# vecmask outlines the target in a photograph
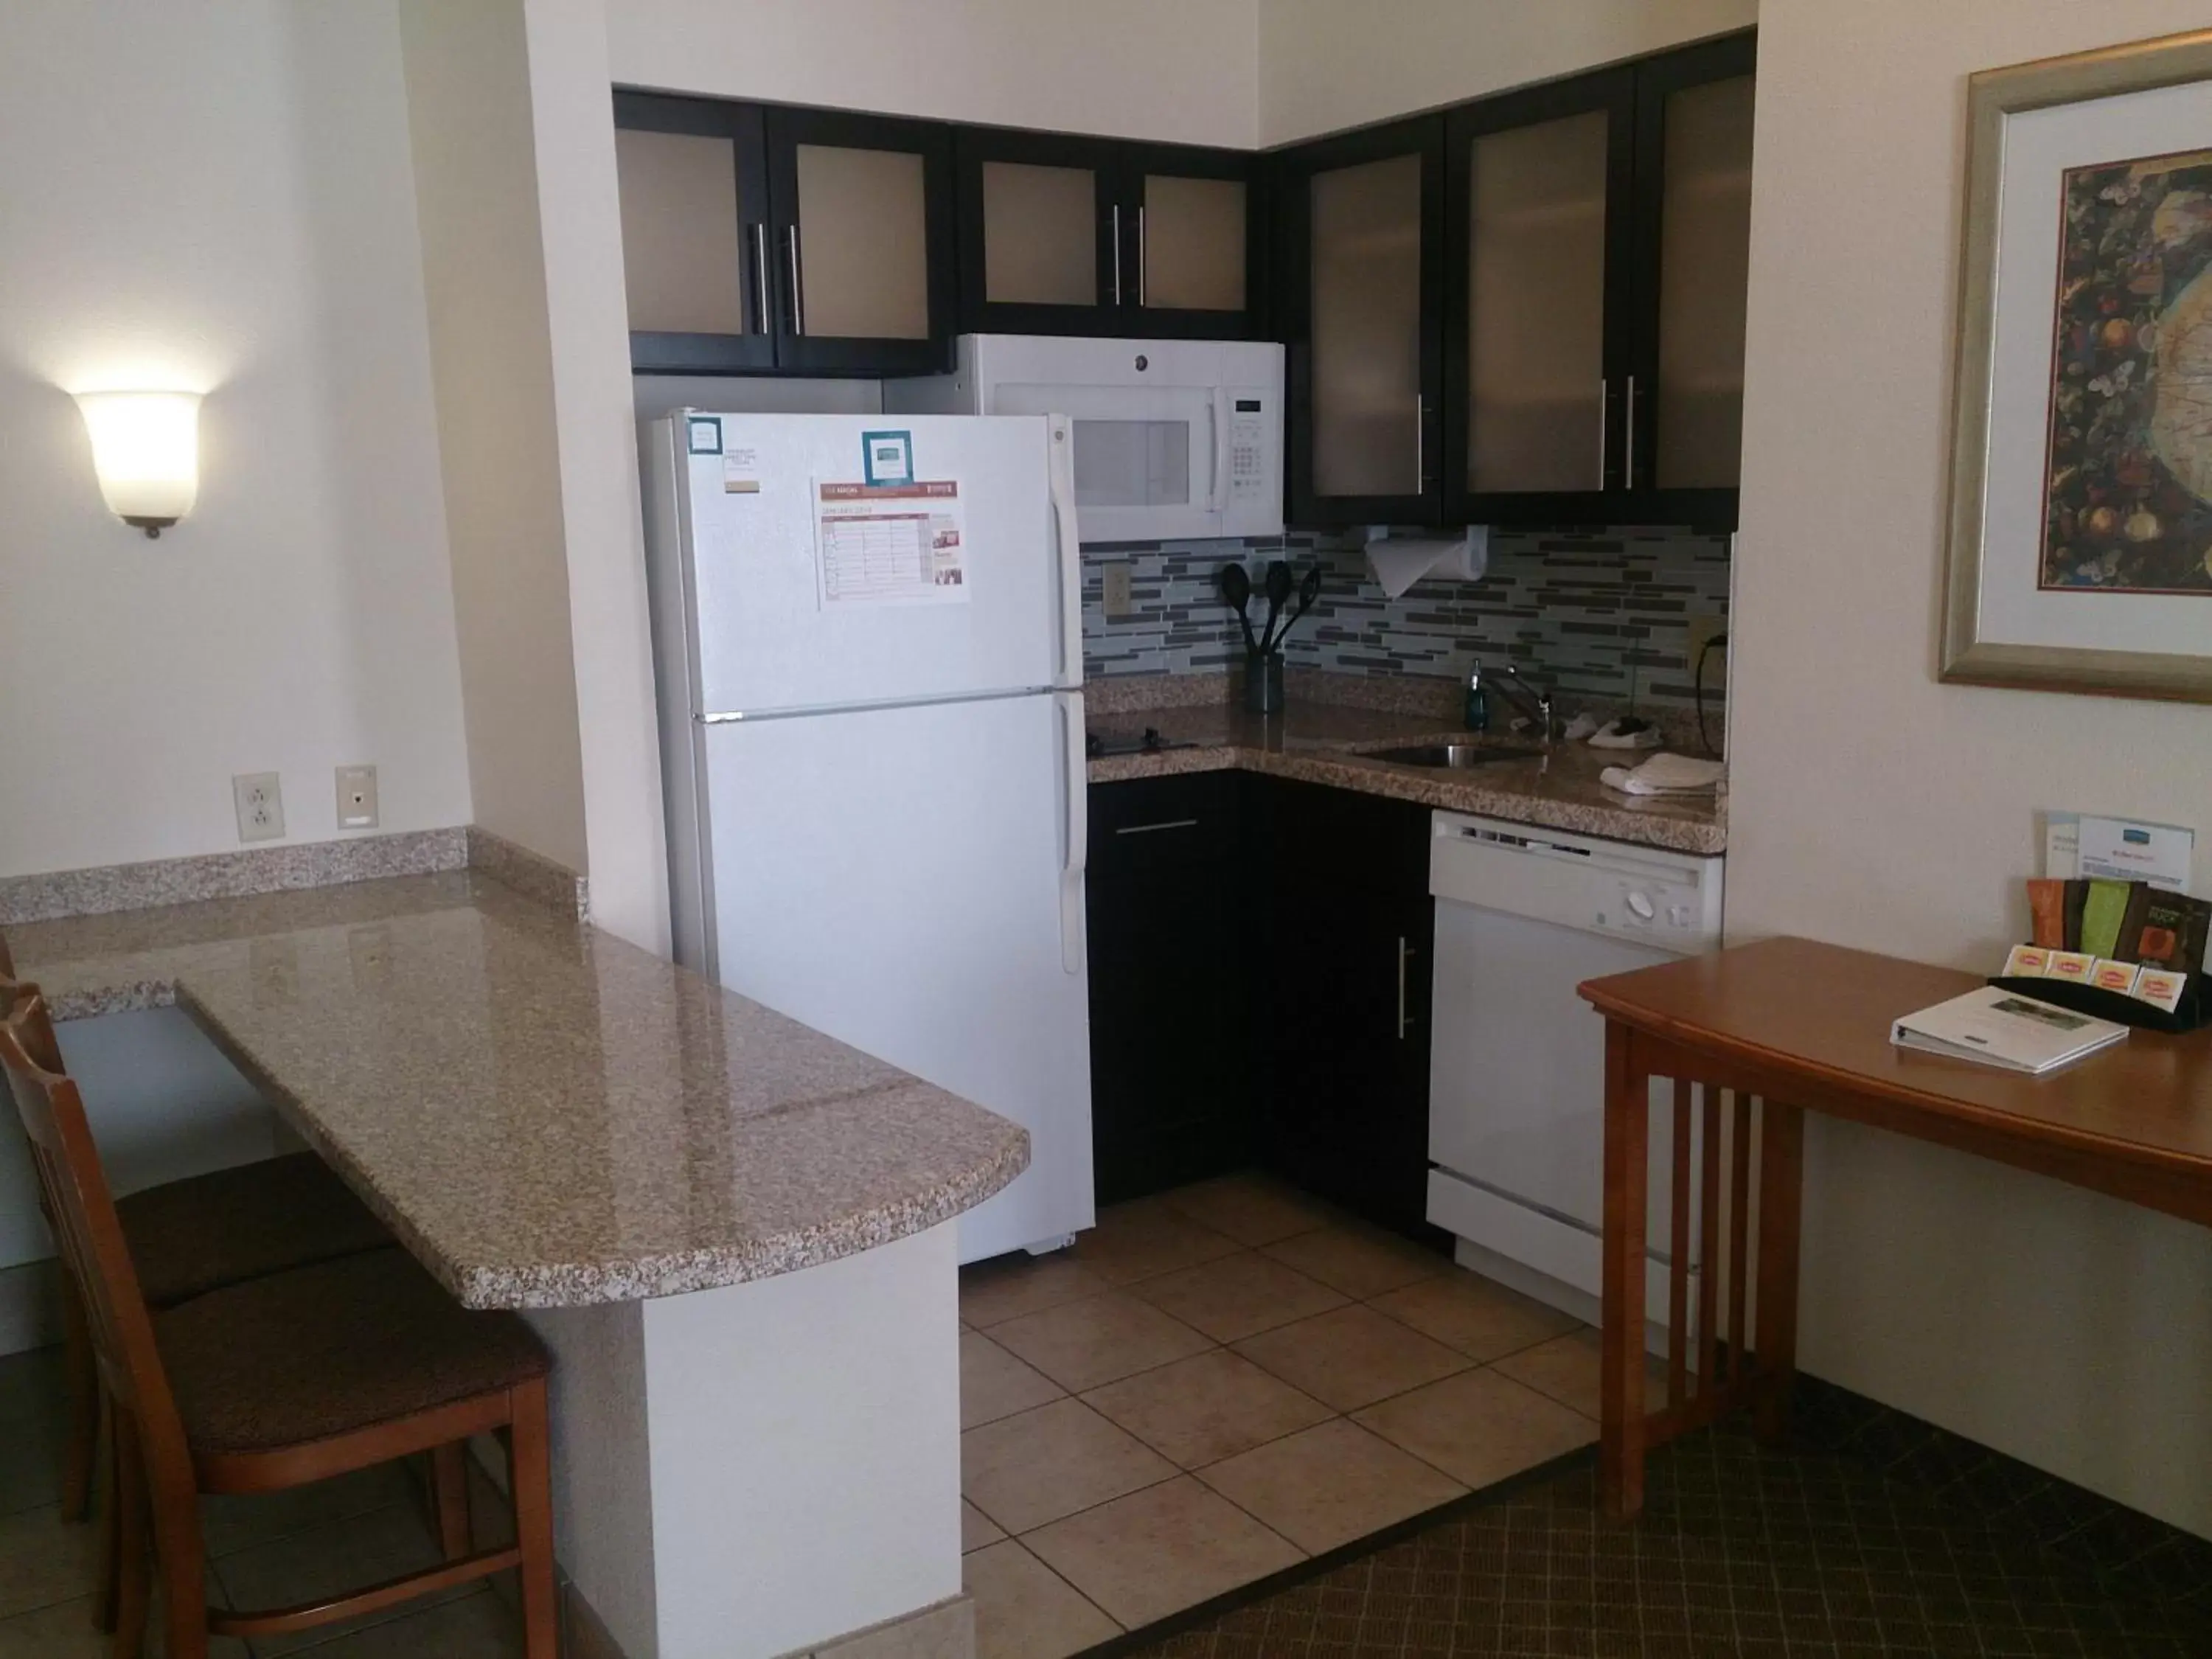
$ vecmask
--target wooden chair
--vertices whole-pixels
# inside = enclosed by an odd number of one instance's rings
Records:
[[[390,1233],[316,1154],[302,1152],[167,1182],[125,1196],[115,1205],[145,1300],[157,1310],[177,1306],[199,1294],[281,1271],[394,1245]],[[88,1517],[99,1440],[99,1400],[79,1289],[66,1271],[63,1284],[64,1376],[69,1398],[61,1490],[62,1517],[76,1522]],[[42,1069],[59,1074],[66,1069],[43,1006],[24,1036],[30,1058]],[[24,994],[4,938],[0,936],[0,1018],[8,1017]],[[42,1182],[40,1205],[51,1228],[55,1218]]]
[[[210,1634],[252,1638],[292,1632],[363,1613],[510,1568],[520,1568],[527,1659],[555,1659],[556,1642],[546,1390],[550,1356],[518,1316],[465,1311],[401,1249],[359,1254],[228,1287],[163,1312],[147,1307],[73,1080],[37,1063],[31,1051],[43,1003],[33,991],[0,1025],[0,1060],[56,1214],[58,1242],[82,1291],[93,1362],[113,1415],[121,1531],[116,1586],[118,1659],[137,1659],[143,1647],[153,1569],[161,1571],[167,1659],[204,1659]],[[420,1453],[430,1453],[440,1490],[441,1565],[334,1598],[265,1611],[209,1608],[199,1494],[273,1492]],[[517,1542],[505,1548],[471,1553],[462,1458],[470,1436],[506,1431]]]

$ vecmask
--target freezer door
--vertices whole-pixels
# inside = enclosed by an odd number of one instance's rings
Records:
[[[960,1218],[961,1258],[969,1261],[1057,1239],[1093,1224],[1086,981],[1082,938],[1083,791],[1080,697],[1047,695],[960,704],[909,707],[708,726],[704,738],[714,837],[714,887],[719,972],[726,986],[1027,1127],[1032,1139],[1031,1166],[1004,1192]]]
[[[1072,447],[1065,425],[1040,417],[767,416],[683,413],[690,510],[689,570],[698,634],[698,715],[853,708],[1081,684],[1079,584],[1073,520]]]

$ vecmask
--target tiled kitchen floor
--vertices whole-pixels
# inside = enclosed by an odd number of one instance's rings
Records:
[[[1107,1210],[1071,1250],[1046,1259],[1008,1258],[963,1270],[961,1296],[966,1569],[983,1659],[1054,1659],[1161,1619],[1559,1456],[1595,1440],[1597,1373],[1594,1334],[1574,1321],[1263,1177],[1239,1175]]]

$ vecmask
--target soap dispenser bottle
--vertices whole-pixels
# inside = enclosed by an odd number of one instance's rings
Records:
[[[1467,730],[1473,732],[1486,732],[1489,726],[1489,714],[1486,694],[1482,683],[1482,671],[1478,662],[1470,669],[1465,690],[1464,722]]]

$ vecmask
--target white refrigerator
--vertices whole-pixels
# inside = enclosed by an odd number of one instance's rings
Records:
[[[1032,1140],[1030,1169],[959,1221],[961,1260],[1055,1246],[1093,1223],[1084,887],[1086,817],[1079,580],[1069,426],[1061,417],[758,416],[684,410],[644,425],[646,514],[677,957],[732,989],[1025,1126]]]

